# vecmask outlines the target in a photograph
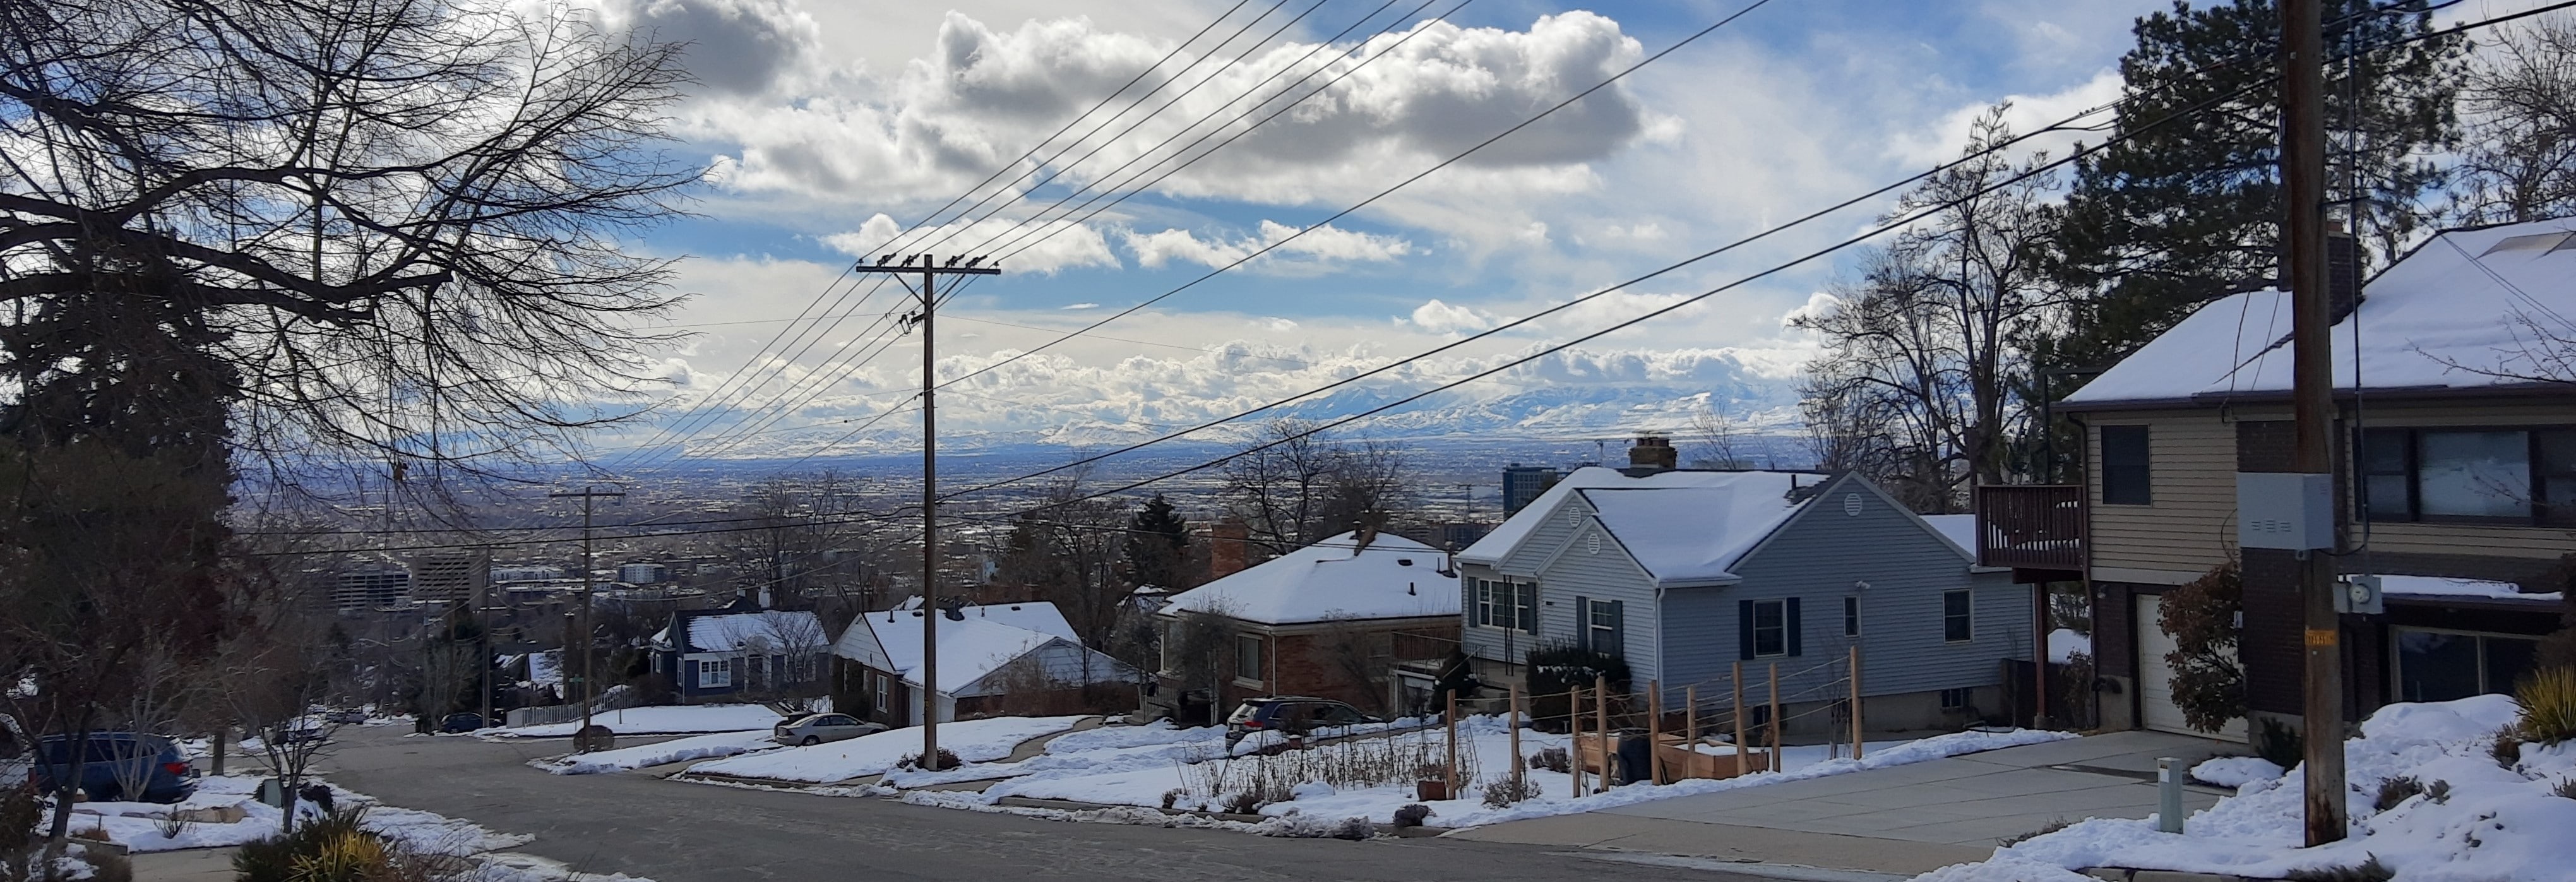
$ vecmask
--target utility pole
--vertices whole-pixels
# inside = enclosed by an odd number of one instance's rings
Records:
[[[2281,13],[2282,138],[2280,159],[2286,209],[2284,261],[2293,307],[2294,472],[2331,476],[2333,423],[2329,274],[2325,249],[2323,75],[2320,0],[2282,0]],[[2339,616],[2335,606],[2332,555],[2299,549],[2297,557],[2304,637],[2304,823],[2306,843],[2312,847],[2346,838],[2342,659]]]
[[[592,635],[593,629],[594,560],[592,543],[593,505],[595,498],[625,496],[624,491],[601,491],[593,484],[578,492],[559,492],[548,494],[554,498],[580,498],[583,502],[583,571],[577,629],[579,635],[567,634],[566,649],[571,647],[576,636],[580,642],[581,726],[577,733],[586,733],[592,724],[592,707],[594,692]]]
[[[888,253],[873,264],[861,262],[853,266],[853,272],[900,274],[918,272],[921,276],[918,312],[905,318],[920,329],[922,342],[921,403],[923,418],[923,510],[921,612],[923,623],[923,653],[920,696],[923,747],[919,761],[924,769],[936,770],[940,768],[936,714],[937,622],[941,614],[937,602],[939,547],[936,515],[935,340],[932,320],[937,304],[935,278],[939,275],[999,275],[999,265],[978,268],[987,258],[951,255],[943,266],[930,254],[916,254],[893,264],[896,254]]]

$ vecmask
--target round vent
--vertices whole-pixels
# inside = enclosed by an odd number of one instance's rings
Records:
[[[1587,553],[1594,554],[1599,554],[1601,547],[1601,536],[1597,533],[1587,536]]]
[[[1861,514],[1863,509],[1863,500],[1861,495],[1857,493],[1852,493],[1847,495],[1843,503],[1844,513],[1848,516],[1857,516]]]

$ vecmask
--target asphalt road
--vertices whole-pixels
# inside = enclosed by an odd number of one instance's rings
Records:
[[[829,797],[674,782],[636,773],[555,777],[522,764],[524,759],[563,751],[562,740],[492,743],[462,737],[404,738],[399,728],[343,729],[333,752],[319,763],[339,785],[398,805],[474,821],[497,832],[534,834],[537,840],[519,849],[594,873],[622,872],[665,882],[731,882],[735,880],[936,880],[960,882],[1019,882],[1023,880],[1247,880],[1435,882],[1598,879],[1754,882],[1754,877],[1722,872],[1602,862],[1553,847],[1417,838],[1360,842],[1271,838],[1232,832],[1068,822],[912,806],[886,799]]]

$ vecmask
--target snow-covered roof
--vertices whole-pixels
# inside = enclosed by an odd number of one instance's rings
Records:
[[[2524,592],[2514,583],[2497,581],[2413,575],[2380,575],[2382,591],[2387,596],[2469,598],[2555,604],[2564,599],[2561,592]]]
[[[2553,220],[2441,233],[2370,281],[2356,310],[2331,330],[2334,382],[2339,391],[2356,388],[2356,373],[2370,390],[2428,390],[2489,388],[2530,383],[2513,375],[2555,376],[2532,357],[2548,353],[2547,341],[2535,339],[2533,326],[2561,336],[2576,313],[2576,220]],[[2212,302],[2065,399],[2066,404],[2099,407],[2123,402],[2164,402],[2238,394],[2287,392],[2292,381],[2289,298],[2279,291],[2267,290],[2235,295]]]
[[[528,656],[530,681],[542,685],[560,685],[565,682],[562,661],[562,651],[558,649],[533,653]]]
[[[1795,514],[1806,502],[1788,500],[1794,474],[1777,472],[1727,472],[1729,480],[1688,487],[1656,488],[1590,488],[1577,491],[1595,512],[1604,529],[1660,584],[1668,586],[1720,584],[1737,580],[1732,569],[1741,558]]]
[[[1457,555],[1459,561],[1488,565],[1498,564],[1554,513],[1565,498],[1581,490],[1616,488],[1663,489],[1728,486],[1750,475],[1768,475],[1778,482],[1780,495],[1787,493],[1790,473],[1669,470],[1635,478],[1615,469],[1595,466],[1576,469],[1565,476],[1512,517]],[[1815,475],[1801,475],[1797,480],[1812,484],[1824,479]]]
[[[958,620],[936,613],[939,662],[937,692],[954,694],[1026,654],[1059,640],[1079,648],[1081,642],[1060,610],[1052,603],[1036,602],[962,607]],[[835,653],[874,668],[895,673],[916,686],[920,684],[919,670],[924,656],[921,611],[915,608],[864,613],[833,648]]]
[[[1922,519],[1943,537],[1959,547],[1964,552],[1972,556],[1977,553],[1976,514],[1963,514],[1921,515]]]
[[[1454,574],[1442,574],[1446,553],[1401,536],[1382,533],[1355,555],[1356,534],[1346,532],[1171,597],[1162,612],[1216,612],[1242,621],[1274,625],[1315,623],[1335,619],[1378,619],[1457,616],[1462,611]]]
[[[762,642],[767,649],[777,649],[783,644],[817,645],[823,642],[827,633],[816,615],[808,611],[765,610],[764,611],[698,616],[688,618],[688,641],[693,652],[729,652],[743,650],[749,643]]]

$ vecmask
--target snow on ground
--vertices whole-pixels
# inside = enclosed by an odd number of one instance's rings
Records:
[[[887,773],[882,783],[908,789],[960,782],[1010,778],[1062,778],[1099,774],[1111,771],[1164,768],[1223,749],[1224,727],[1177,728],[1169,720],[1157,720],[1142,726],[1108,726],[1065,734],[1048,742],[1041,754],[1020,762],[967,762],[954,769],[938,771],[896,771]]]
[[[652,744],[530,761],[531,765],[554,774],[591,774],[629,770],[691,760],[728,757],[781,746],[772,740],[773,729],[759,729],[740,732],[722,733],[684,738]]]
[[[2285,770],[2271,761],[2258,757],[2218,757],[2203,762],[2193,767],[2189,772],[2191,779],[2215,786],[2230,788],[2241,788],[2251,783],[2276,779],[2285,774]]]
[[[597,712],[593,716],[593,724],[606,726],[617,735],[682,734],[732,732],[773,726],[782,718],[767,706],[751,704],[711,704],[630,708]],[[577,720],[558,723],[483,730],[478,735],[508,737],[570,737],[581,726]]]
[[[1461,766],[1473,769],[1474,779],[1455,799],[1424,803],[1434,810],[1431,826],[1464,827],[1622,806],[1654,800],[1904,764],[1972,752],[2075,737],[2067,733],[2018,730],[1994,733],[1959,733],[1911,741],[1871,743],[1864,759],[1826,759],[1827,746],[1792,747],[1785,752],[1786,771],[1715,780],[1691,780],[1663,786],[1636,784],[1574,798],[1569,774],[1532,768],[1526,775],[1540,796],[1497,810],[1481,805],[1484,785],[1507,778],[1511,765],[1509,731],[1499,716],[1471,717],[1461,723]],[[1050,747],[1048,768],[1000,782],[979,794],[942,795],[937,801],[991,805],[1006,795],[1117,805],[1162,807],[1167,792],[1182,790],[1173,807],[1206,810],[1222,808],[1229,793],[1209,792],[1233,785],[1212,785],[1221,769],[1236,782],[1248,778],[1261,760],[1226,756],[1210,745],[1222,743],[1215,729],[1169,730],[1174,740],[1158,744],[1124,744],[1058,754]],[[1398,807],[1417,802],[1411,781],[1341,790],[1318,784],[1282,782],[1294,798],[1262,807],[1264,815],[1321,818],[1361,817],[1387,824]],[[1426,729],[1388,737],[1430,756],[1446,753],[1443,731]],[[1523,730],[1520,741],[1524,756],[1569,745],[1567,736]],[[1366,742],[1316,747],[1307,759],[1326,765],[1336,750],[1385,754]],[[889,777],[890,785],[919,786],[911,780]]]
[[[2521,746],[2510,768],[2490,756],[2494,732],[2516,717],[2517,708],[2508,696],[2488,695],[2448,702],[2395,704],[2382,708],[2363,724],[2361,737],[2345,741],[2350,829],[2346,840],[2314,848],[2302,847],[2302,768],[2277,778],[2248,781],[2238,794],[2188,818],[2182,834],[2159,833],[2153,820],[2093,819],[1998,850],[1988,861],[1951,866],[1917,878],[1922,882],[2069,882],[2085,878],[2070,871],[2093,867],[2122,867],[2279,878],[2296,871],[2357,866],[2374,857],[2401,879],[2434,882],[2555,882],[2576,865],[2576,800],[2552,794],[2552,788],[2576,774],[2576,742]],[[2383,782],[2403,774],[2445,794],[2417,794],[2380,813],[2373,804]]]
[[[692,765],[688,773],[813,783],[829,782],[889,772],[903,757],[919,754],[923,740],[919,728],[902,728],[836,742],[764,752]],[[940,745],[966,764],[1005,758],[1023,741],[1065,731],[1087,717],[1065,716],[1039,718],[1003,717],[942,723],[938,729]]]

